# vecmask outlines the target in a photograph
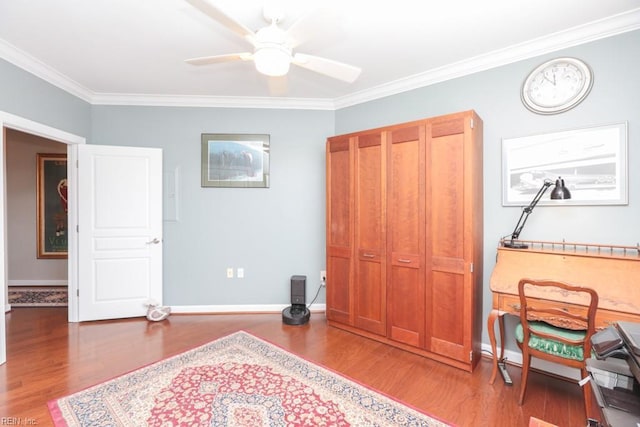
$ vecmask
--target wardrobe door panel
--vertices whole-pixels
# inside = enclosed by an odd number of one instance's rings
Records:
[[[326,213],[327,275],[326,297],[327,301],[327,316],[329,320],[352,324],[353,301],[352,295],[353,219],[352,185],[353,181],[353,170],[352,141],[348,138],[337,138],[328,139],[326,152],[327,158],[327,209]]]
[[[385,192],[384,171],[384,155],[381,132],[373,134],[358,136],[355,157],[355,202],[356,218],[355,222],[356,258],[356,276],[354,282],[355,304],[355,325],[364,330],[381,335],[386,335],[386,300],[385,277],[386,273],[385,262],[385,218],[383,205]]]
[[[425,291],[424,280],[424,230],[425,208],[424,200],[425,156],[424,126],[417,125],[393,130],[389,132],[390,143],[388,147],[388,190],[387,194],[388,250],[387,298],[388,332],[389,338],[413,346],[420,347],[424,345],[424,331],[425,327],[424,316]]]
[[[427,157],[429,188],[427,195],[428,216],[427,223],[427,285],[426,349],[462,361],[469,361],[468,333],[464,320],[468,312],[469,303],[465,290],[465,267],[464,210],[465,206],[464,193],[464,120],[460,119],[448,125],[447,130],[454,133],[438,134],[438,126],[430,127],[431,133],[427,138]]]

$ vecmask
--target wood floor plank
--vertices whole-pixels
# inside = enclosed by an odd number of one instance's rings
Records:
[[[522,407],[517,403],[520,386],[520,371],[518,367],[508,367],[515,385],[506,387],[499,378],[493,386],[488,384],[491,371],[490,359],[483,359],[473,374],[328,326],[323,313],[313,313],[308,324],[301,326],[282,325],[280,314],[173,315],[163,322],[151,323],[144,318],[67,324],[66,308],[15,308],[6,315],[8,362],[0,367],[0,417],[43,426],[52,425],[46,405],[49,400],[69,394],[239,330],[244,330],[432,415],[459,426],[475,426],[512,427],[527,426],[531,415],[563,427],[585,426],[582,396],[579,385],[531,372],[527,396]]]

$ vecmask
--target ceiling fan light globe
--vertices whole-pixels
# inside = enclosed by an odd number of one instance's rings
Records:
[[[285,49],[277,46],[269,46],[258,48],[255,52],[253,57],[257,71],[268,76],[283,76],[287,74],[289,70],[291,61],[291,53]]]

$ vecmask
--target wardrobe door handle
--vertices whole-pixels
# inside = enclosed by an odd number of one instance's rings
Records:
[[[403,263],[409,263],[413,262],[409,259],[405,259],[402,258],[398,259],[398,262]]]
[[[363,257],[368,258],[373,258],[376,256],[373,254],[365,253],[364,252]]]

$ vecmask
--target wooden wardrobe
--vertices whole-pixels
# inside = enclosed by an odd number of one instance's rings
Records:
[[[326,149],[327,209],[326,215],[327,295],[327,317],[329,324],[470,371],[475,367],[480,358],[482,303],[483,187],[482,160],[482,121],[473,110],[328,138]]]

